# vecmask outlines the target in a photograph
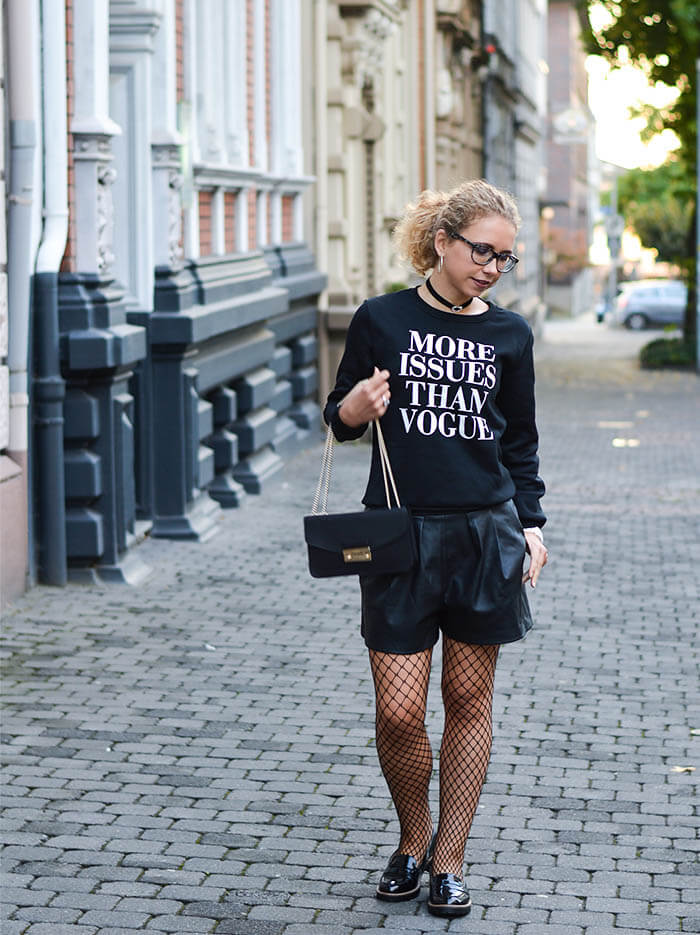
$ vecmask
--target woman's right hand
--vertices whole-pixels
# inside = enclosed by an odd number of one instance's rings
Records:
[[[356,428],[384,415],[390,399],[389,378],[390,374],[388,370],[380,370],[375,366],[372,377],[359,381],[343,400],[338,412],[340,420],[352,428]]]

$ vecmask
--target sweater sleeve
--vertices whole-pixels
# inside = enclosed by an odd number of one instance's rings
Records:
[[[324,419],[331,428],[336,439],[340,442],[356,439],[362,436],[366,430],[368,423],[353,428],[345,424],[339,417],[339,404],[356,383],[371,376],[374,370],[374,362],[371,350],[369,310],[365,301],[356,312],[351,321],[347,333],[344,353],[338,368],[335,385],[328,398],[324,411]]]
[[[501,456],[504,465],[509,472],[516,489],[514,502],[523,527],[544,526],[546,519],[539,502],[545,491],[544,483],[539,476],[538,435],[535,419],[533,337],[531,331],[521,357],[508,366],[504,366],[497,403],[507,423],[501,441]]]

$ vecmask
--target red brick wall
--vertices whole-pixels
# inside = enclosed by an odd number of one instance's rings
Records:
[[[213,191],[200,190],[198,194],[199,208],[199,228],[200,256],[204,257],[213,255],[212,209],[212,205]]]
[[[294,238],[294,208],[295,196],[289,195],[284,195],[281,200],[282,204],[282,242],[291,242]]]
[[[257,247],[258,234],[257,229],[257,191],[251,188],[248,192],[248,235],[249,239],[248,250],[255,250]]]
[[[267,164],[270,168],[272,129],[271,73],[271,27],[270,0],[266,0],[265,5],[265,131]]]
[[[175,0],[175,28],[176,50],[176,94],[178,103],[184,100],[185,96],[184,79],[184,0]]]
[[[254,56],[255,44],[254,21],[254,7],[253,0],[246,0],[246,92],[247,126],[249,138],[249,162],[252,167],[256,164],[255,141],[255,60]],[[248,194],[248,227],[249,249],[255,249],[257,237],[256,193],[253,188]]]
[[[254,11],[253,0],[246,0],[246,106],[247,126],[249,141],[249,162],[252,167],[255,163],[255,144],[254,77]]]
[[[75,272],[75,264],[76,247],[75,238],[75,180],[73,150],[73,135],[68,131],[67,143],[68,175],[68,200],[69,222],[67,243],[61,265],[61,271],[68,272]],[[74,56],[73,33],[73,5],[72,0],[66,0],[65,7],[66,29],[66,68],[67,90],[67,120],[69,129],[72,123],[74,104],[74,83],[73,68]]]
[[[225,252],[232,253],[236,251],[235,235],[236,213],[236,194],[232,191],[228,191],[224,193],[224,214],[225,236]]]

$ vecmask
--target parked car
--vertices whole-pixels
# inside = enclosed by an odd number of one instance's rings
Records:
[[[640,330],[652,325],[682,325],[687,298],[687,290],[685,284],[678,280],[665,280],[657,279],[631,281],[620,284],[620,291],[613,304],[611,319],[614,324],[623,324],[632,330]]]

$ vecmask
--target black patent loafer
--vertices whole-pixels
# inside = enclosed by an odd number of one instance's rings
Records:
[[[464,916],[470,913],[472,905],[471,897],[463,881],[459,876],[448,873],[430,874],[430,891],[427,906],[429,912],[435,916],[450,917]]]
[[[434,835],[422,861],[418,862],[413,856],[397,852],[392,855],[383,873],[376,890],[376,897],[381,900],[392,901],[396,902],[415,898],[420,890],[422,873],[428,869],[432,856],[435,839]]]

